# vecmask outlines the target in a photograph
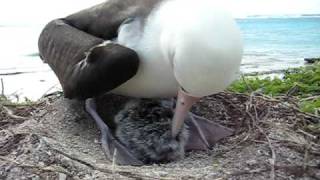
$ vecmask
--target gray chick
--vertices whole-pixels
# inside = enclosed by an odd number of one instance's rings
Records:
[[[185,151],[184,149],[188,135],[187,128],[183,127],[176,138],[172,138],[171,131],[171,125],[173,114],[172,109],[167,101],[145,99],[137,100],[130,100],[120,112],[115,116],[116,130],[116,136],[122,144],[126,146],[136,158],[147,164],[160,163],[164,163],[183,158]]]

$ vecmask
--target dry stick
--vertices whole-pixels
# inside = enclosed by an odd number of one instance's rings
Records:
[[[313,144],[309,143],[305,146],[305,152],[304,156],[303,169],[305,172],[307,170],[307,166],[309,159],[309,151],[312,145]]]
[[[270,163],[271,165],[271,175],[270,173],[271,178],[270,179],[274,180],[275,178],[275,168],[276,158],[276,154],[270,139],[269,136],[265,133],[261,127],[257,125],[256,127],[257,127],[262,134],[264,134],[264,135],[266,138],[268,142],[269,147],[272,153],[272,158]]]
[[[284,106],[290,108],[291,108],[296,111],[300,113],[300,115],[306,118],[310,118],[311,117],[316,119],[319,123],[320,121],[320,116],[318,115],[313,114],[301,111],[299,108],[289,105],[288,104],[283,102],[283,101],[273,98],[267,95],[261,93],[255,92],[255,93],[261,97],[258,97],[266,101],[279,103]],[[242,93],[233,93],[238,95],[242,95],[246,96],[246,94]]]
[[[116,163],[117,149],[115,149],[113,154],[112,163],[112,171],[113,179],[117,179],[115,177],[115,172],[116,168],[115,170],[116,166]]]
[[[228,103],[241,114],[242,117],[244,114],[242,110],[232,102],[224,97],[219,95],[218,93],[216,96]],[[237,123],[236,125],[238,129],[240,126],[238,122]],[[248,129],[249,127],[249,132],[251,132],[251,128],[250,125],[249,125]],[[244,120],[245,119],[242,119],[241,124],[243,124]]]
[[[276,154],[270,139],[269,137],[257,123],[258,120],[258,122],[260,121],[261,123],[261,120],[259,120],[258,113],[256,108],[257,107],[252,104],[253,100],[253,96],[254,92],[250,95],[250,103],[249,105],[253,107],[255,111],[255,116],[252,115],[249,110],[250,106],[246,111],[247,113],[251,118],[253,122],[253,125],[257,127],[260,132],[261,133],[265,136],[268,142],[268,144],[272,154],[271,165],[270,179],[274,180],[275,178],[275,170]],[[268,112],[264,117],[265,120],[269,115],[269,111],[270,111],[268,108]]]
[[[276,158],[276,154],[270,139],[268,135],[264,132],[262,128],[256,124],[256,126],[263,135],[264,133],[264,135],[266,138],[268,142],[269,147],[272,153],[272,159],[270,163],[271,163],[271,175],[270,175],[272,180],[276,179],[275,178],[275,170]],[[268,114],[264,117],[267,117],[269,113],[269,109],[268,111]]]
[[[264,172],[269,171],[269,170],[268,168],[265,168],[261,169],[247,170],[239,171],[235,172],[229,175],[230,177],[235,176],[239,176],[249,174],[263,173]]]
[[[246,136],[241,140],[237,143],[234,144],[226,150],[222,152],[218,153],[214,155],[216,157],[226,153],[227,152],[229,152],[235,148],[239,145],[246,141],[250,136],[250,134],[252,131],[252,129],[250,123],[248,123],[248,129],[249,129],[247,133],[246,131]],[[231,105],[231,106],[237,110],[243,115],[247,113],[245,113],[243,114],[243,111],[238,107],[232,103],[232,102],[227,99],[226,99],[218,94],[217,97],[220,97],[218,98],[222,99]],[[245,95],[243,94],[237,94],[240,95]],[[248,108],[246,105],[246,109]]]
[[[300,149],[298,148],[302,148],[301,147],[306,145],[304,144],[300,144],[296,142],[287,140],[282,140],[272,139],[277,142],[275,143],[280,143],[285,146],[289,148],[292,148],[297,151],[301,153],[305,153],[305,151],[303,151]],[[314,154],[312,155],[320,156],[319,150],[318,149],[316,150],[311,149],[310,151],[309,149],[309,153]],[[315,143],[312,142],[311,145],[320,147],[320,146]]]
[[[248,89],[249,90],[251,91],[249,92],[253,92],[253,89],[252,88],[247,82],[244,75],[242,73],[241,77]]]
[[[262,95],[264,97],[258,97],[270,102],[274,102],[281,103],[279,100],[273,99],[270,97],[269,97]],[[301,130],[298,130],[298,132],[300,132],[307,136],[308,136],[314,139],[318,137],[313,135],[312,135]],[[317,151],[311,150],[308,152],[316,155],[319,155],[320,153],[315,152]],[[247,96],[246,94],[240,93],[234,93],[241,96]],[[250,118],[253,119],[254,119],[254,118],[251,113],[247,113]],[[246,108],[246,112],[247,112],[249,108],[248,109],[249,104],[247,104]],[[294,111],[295,114],[300,111]],[[304,117],[309,116],[304,114],[303,113]],[[311,143],[316,146],[318,146],[314,143]],[[251,105],[252,103],[252,98],[251,99]],[[250,96],[252,97],[254,96]]]
[[[296,83],[294,86],[293,86],[287,91],[285,96],[288,98],[294,94],[298,89],[298,87]]]
[[[320,95],[314,95],[316,96],[312,96],[305,98],[304,98],[299,101],[306,101],[313,100],[319,98],[320,98]]]
[[[313,114],[301,111],[299,108],[292,106],[291,106],[287,104],[282,101],[278,100],[264,94],[260,93],[258,93],[261,97],[263,99],[267,101],[270,101],[277,102],[285,106],[293,109],[297,111],[303,115],[306,116],[317,118],[320,123],[320,116],[319,116]]]
[[[4,85],[3,78],[1,78],[1,84],[2,90],[1,91],[1,95],[4,96]]]
[[[51,149],[57,153],[62,154],[64,156],[69,158],[70,159],[75,161],[79,163],[87,166],[93,169],[95,169],[95,166],[87,162],[72,156],[66,153],[52,147],[50,147]],[[108,173],[110,173],[109,171]]]
[[[25,120],[29,119],[28,118],[20,116],[15,115],[15,114],[12,112],[13,111],[8,108],[4,106],[0,105],[0,107],[1,107],[6,111],[8,116],[14,119]]]
[[[74,178],[75,179],[72,174],[68,171],[61,167],[57,168],[50,166],[43,167],[35,165],[25,164],[20,163],[12,159],[7,158],[3,156],[0,156],[0,159],[3,161],[8,162],[14,164],[19,167],[24,168],[36,169],[36,170],[44,172],[57,172],[67,174],[69,176]],[[78,179],[77,177],[76,179]]]
[[[246,133],[246,135],[243,139],[238,142],[231,145],[230,147],[222,149],[222,151],[215,153],[213,157],[217,157],[227,153],[228,152],[232,151],[234,149],[244,142],[247,141],[248,137],[249,139],[250,133]]]
[[[47,97],[49,95],[53,94],[53,93],[49,93],[52,90],[57,87],[59,84],[56,84],[52,86],[43,93],[43,95],[41,96],[43,98],[43,97]],[[49,93],[49,94],[48,93]]]
[[[298,133],[299,132],[305,135],[306,136],[307,136],[315,140],[317,139],[317,136],[315,136],[300,129],[298,129]]]
[[[275,165],[275,169],[280,170],[282,170],[287,173],[293,174],[294,176],[301,177],[303,176],[303,173],[312,173],[312,170],[317,171],[318,169],[318,167],[316,166],[311,166],[307,165],[306,167],[306,171],[305,171],[303,166],[282,166],[277,165],[276,167]],[[237,171],[229,175],[228,177],[237,176],[239,176],[247,174],[262,173],[270,170],[270,167],[268,167],[264,168],[251,170]],[[309,168],[309,172],[308,170]],[[312,175],[311,177],[313,177]]]
[[[104,173],[111,174],[113,173],[112,170],[107,169],[98,167],[90,163],[80,159],[72,156],[66,153],[61,151],[61,150],[56,149],[49,145],[49,144],[44,138],[37,136],[40,138],[42,138],[45,143],[47,143],[52,150],[67,157],[72,160],[79,162],[79,163],[84,165],[94,170],[96,170]],[[153,177],[151,176],[136,174],[132,172],[129,171],[119,170],[116,172],[119,173],[121,175],[126,176],[130,178],[141,179],[160,179],[160,178]],[[161,178],[161,179],[165,179],[166,178]]]

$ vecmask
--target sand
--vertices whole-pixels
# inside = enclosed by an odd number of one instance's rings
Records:
[[[271,179],[320,179],[320,154],[319,131],[309,128],[319,126],[320,119],[300,112],[284,98],[274,99],[256,94],[248,95],[228,93],[223,93],[204,99],[193,108],[193,112],[206,117],[236,130],[234,135],[219,142],[211,152],[189,152],[183,160],[166,164],[137,167],[116,165],[106,159],[102,151],[99,140],[100,136],[97,127],[84,110],[83,102],[65,99],[56,94],[44,98],[32,105],[22,106],[0,105],[0,179],[57,179],[61,180],[70,179]],[[99,108],[102,116],[107,119],[110,114],[114,113],[125,98],[109,95],[98,100]]]

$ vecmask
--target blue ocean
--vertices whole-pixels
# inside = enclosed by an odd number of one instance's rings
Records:
[[[269,71],[283,69],[290,67],[302,66],[304,62],[303,59],[310,57],[320,57],[320,17],[307,17],[302,18],[250,18],[237,20],[242,31],[245,45],[244,52],[244,56],[242,68],[242,72]]]
[[[261,72],[265,72],[284,69],[291,67],[296,67],[304,65],[303,59],[307,57],[320,57],[320,17],[271,18],[249,18],[237,20],[243,35],[244,45],[244,54],[241,69],[242,73]],[[15,97],[22,97],[26,96],[32,99],[36,99],[45,93],[56,90],[59,86],[57,79],[46,64],[43,64],[39,57],[35,55],[38,53],[37,44],[37,39],[44,25],[8,25],[0,23],[0,45],[1,49],[0,58],[0,76],[3,80],[5,89],[4,90],[7,95],[15,95]]]

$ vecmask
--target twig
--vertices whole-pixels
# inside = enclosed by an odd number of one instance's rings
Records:
[[[305,153],[304,149],[301,148],[305,147],[305,144],[300,144],[296,142],[287,140],[276,140],[277,142],[275,143],[281,143],[281,145],[283,145],[289,148],[293,148],[295,150],[300,153]],[[319,150],[318,149],[316,150],[309,150],[309,153],[314,155],[316,156],[320,156]],[[310,143],[314,146],[316,146],[318,145],[314,143]]]
[[[246,114],[242,112],[244,111],[242,110],[231,101],[224,97],[218,94],[215,96],[226,102],[235,109],[242,115],[240,116],[244,116]],[[241,121],[241,122],[236,121],[236,132],[239,130],[240,126],[240,124],[243,125],[245,119],[244,117]],[[249,132],[251,132],[251,128],[249,124]]]
[[[309,166],[308,164],[304,170],[304,166],[295,166],[297,165],[289,166],[285,166],[277,165],[276,164],[275,169],[284,171],[285,172],[289,174],[291,174],[297,177],[302,177],[306,172],[309,176],[314,177],[315,175],[315,173],[318,169],[318,167],[314,166]],[[263,168],[251,170],[249,170],[237,171],[232,173],[228,175],[229,178],[235,176],[239,176],[249,174],[262,173],[270,170],[270,167],[267,167]]]
[[[300,129],[297,130],[297,131],[315,140],[319,139],[316,137],[318,136],[315,136]]]
[[[304,159],[303,166],[303,170],[306,171],[309,159],[309,150],[311,147],[311,143],[308,143],[305,148]]]
[[[55,93],[57,93],[57,92],[49,93],[52,90],[58,86],[58,84],[56,84],[50,87],[49,89],[44,92],[43,95],[41,96],[42,98],[47,97]],[[49,94],[48,94],[49,93]]]
[[[316,96],[312,96],[305,98],[304,98],[299,101],[307,101],[316,99],[320,98],[320,95],[314,95]]]
[[[301,111],[299,108],[292,106],[289,105],[280,100],[278,100],[267,95],[260,93],[258,93],[261,97],[262,98],[267,101],[271,101],[280,103],[280,104],[293,109],[296,111],[297,111],[303,115],[305,116],[309,116],[309,118],[311,117],[316,118],[319,123],[320,121],[320,116],[318,116],[314,114],[309,113]]]
[[[247,170],[233,172],[233,173],[228,176],[230,177],[235,176],[239,176],[243,175],[250,174],[262,173],[271,170],[267,168],[262,168],[264,169],[260,168],[262,169]]]
[[[246,86],[247,86],[248,90],[250,90],[250,92],[253,92],[253,90],[251,86],[247,83],[244,75],[242,73],[241,77]]]
[[[276,158],[276,154],[270,139],[269,137],[264,131],[258,124],[257,122],[261,122],[261,120],[259,118],[258,113],[256,107],[257,106],[254,106],[252,102],[253,102],[254,93],[255,92],[251,93],[249,101],[250,105],[246,110],[247,114],[250,116],[254,126],[257,127],[261,134],[262,133],[264,135],[267,140],[269,147],[271,151],[272,155],[270,162],[271,166],[270,179],[273,180],[275,179],[275,170]],[[252,107],[253,107],[255,112],[255,116],[252,115],[249,110],[251,106]],[[269,110],[270,112],[269,108],[267,114],[262,118],[266,119],[269,115]]]
[[[4,85],[3,78],[1,78],[1,88],[2,86],[1,91],[1,95],[4,96],[5,96],[4,91]]]
[[[0,156],[0,159],[3,161],[11,163],[15,165],[16,166],[23,168],[36,169],[37,171],[48,172],[57,172],[66,174],[74,179],[79,179],[75,177],[74,178],[73,174],[63,168],[59,166],[58,167],[50,166],[42,167],[42,166],[27,164],[23,164],[16,161],[12,159],[7,158],[3,156]]]
[[[8,108],[5,106],[0,105],[0,107],[2,107],[7,113],[6,114],[10,117],[14,119],[25,120],[29,119],[28,118],[20,116],[15,115],[12,111],[12,110]]]
[[[116,163],[117,150],[116,147],[113,154],[112,163],[112,171],[113,179],[117,179],[115,177]]]
[[[68,158],[77,162],[84,165],[89,167],[93,169],[96,169],[95,166],[87,162],[72,156],[66,153],[54,148],[50,146],[51,149],[58,153],[64,155],[62,156],[68,157]],[[106,172],[109,173],[110,173],[110,171]]]
[[[285,96],[288,98],[294,94],[295,93],[296,93],[299,87],[298,88],[297,84],[296,84],[290,88],[287,92]]]
[[[274,180],[275,178],[275,170],[276,158],[276,154],[270,139],[268,135],[265,133],[261,127],[257,125],[256,127],[257,127],[262,134],[264,134],[264,135],[266,138],[270,149],[272,154],[272,159],[270,160],[271,168],[270,179]]]
[[[263,130],[260,126],[256,126],[263,135],[264,133],[264,135],[266,138],[268,142],[268,144],[272,154],[272,159],[270,160],[271,168],[270,179],[274,180],[275,178],[275,170],[276,158],[276,154],[270,139],[269,137]]]
[[[239,141],[238,140],[238,138],[234,141],[238,141],[238,142],[235,143],[230,145],[230,147],[224,148],[220,151],[216,152],[215,153],[213,156],[214,157],[218,157],[231,151],[237,147],[240,147],[238,146],[248,140],[249,136],[250,138],[250,134],[249,132],[244,134],[246,134],[246,136],[244,138]]]
[[[68,154],[60,150],[56,149],[49,145],[49,144],[44,138],[40,137],[38,138],[42,138],[47,145],[54,151],[67,157],[70,159],[80,163],[90,168],[91,169],[99,171],[104,173],[111,174],[114,172],[112,170],[98,167],[93,164],[90,163]],[[118,170],[115,172],[121,175],[137,179],[159,179],[161,178],[158,178],[145,175],[137,174],[133,173],[133,172],[121,170]]]

